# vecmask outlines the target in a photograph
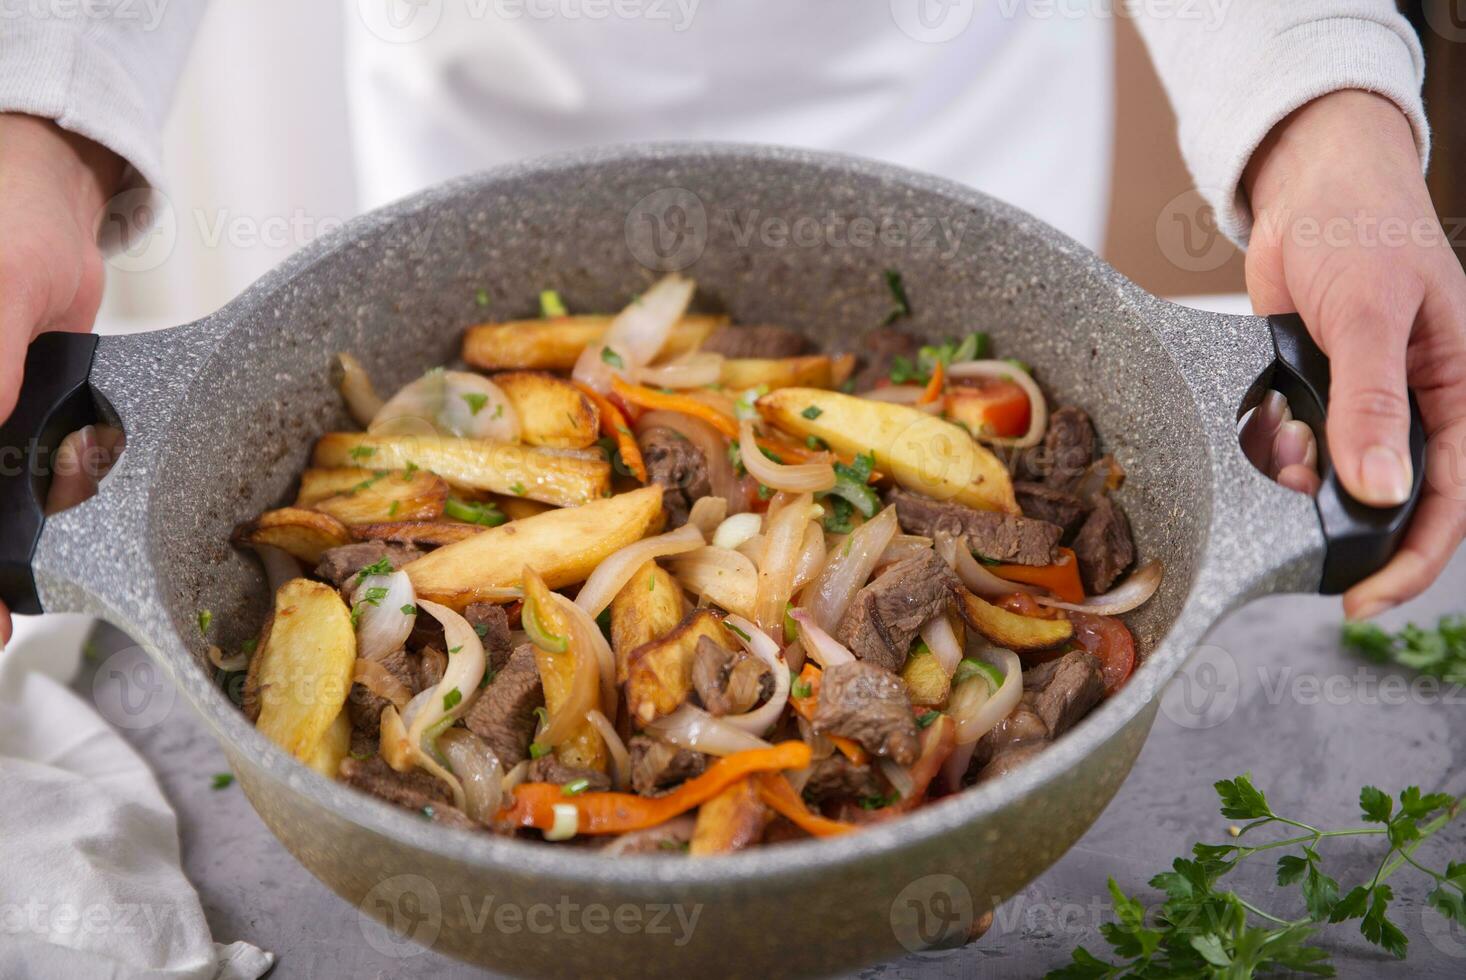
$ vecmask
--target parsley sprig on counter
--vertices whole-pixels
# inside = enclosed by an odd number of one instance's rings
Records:
[[[1434,630],[1421,628],[1411,624],[1393,634],[1370,622],[1346,623],[1343,629],[1343,643],[1376,663],[1394,663],[1452,683],[1466,683],[1466,613],[1442,617]]]
[[[1403,866],[1430,877],[1435,886],[1426,901],[1442,915],[1466,926],[1466,862],[1451,862],[1442,870],[1433,869],[1416,856],[1420,847],[1457,815],[1463,801],[1443,793],[1422,794],[1417,787],[1406,788],[1396,799],[1373,787],[1364,787],[1359,799],[1364,826],[1328,831],[1277,813],[1247,775],[1215,783],[1223,817],[1247,823],[1231,831],[1236,843],[1194,845],[1192,858],[1176,858],[1171,870],[1154,876],[1148,884],[1166,896],[1151,916],[1141,901],[1124,893],[1112,878],[1108,882],[1116,919],[1100,928],[1117,960],[1107,961],[1080,946],[1069,965],[1048,974],[1048,980],[1093,980],[1097,978],[1242,978],[1289,971],[1320,976],[1333,975],[1326,950],[1308,943],[1324,925],[1356,920],[1364,938],[1403,959],[1409,940],[1388,913],[1395,894],[1386,880]],[[1276,853],[1277,884],[1298,887],[1304,914],[1291,918],[1265,911],[1233,892],[1220,889],[1219,881],[1245,859]],[[1326,873],[1320,849],[1325,841],[1343,837],[1381,837],[1387,845],[1371,877],[1342,893],[1340,883]],[[1267,827],[1283,835],[1260,843],[1244,843],[1242,838]]]

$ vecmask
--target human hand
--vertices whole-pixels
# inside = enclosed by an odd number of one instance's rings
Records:
[[[103,291],[103,259],[96,240],[104,205],[120,183],[123,161],[106,149],[60,128],[52,121],[16,114],[0,114],[0,232],[5,238],[0,253],[0,421],[10,416],[19,394],[27,346],[39,333],[55,330],[85,332],[92,327]],[[82,432],[67,438],[68,448],[59,452],[47,510],[84,499],[94,487],[98,469],[92,462],[116,448],[110,435]],[[9,641],[11,631],[10,614],[0,602],[0,647]],[[77,465],[62,465],[69,458]]]
[[[1349,618],[1368,618],[1419,594],[1436,578],[1466,533],[1466,476],[1459,457],[1466,451],[1466,277],[1434,212],[1409,122],[1391,101],[1353,89],[1325,95],[1298,110],[1277,126],[1250,160],[1244,179],[1255,218],[1246,264],[1247,287],[1257,314],[1298,312],[1331,362],[1332,373],[1327,438],[1332,462],[1349,494],[1379,508],[1398,505],[1408,497],[1414,479],[1407,445],[1410,422],[1407,385],[1416,393],[1427,432],[1427,474],[1419,506],[1400,550],[1383,570],[1351,589],[1343,599]],[[1305,491],[1318,485],[1310,476],[1302,423],[1287,421],[1277,400],[1263,405],[1278,421],[1269,471],[1286,484]],[[1262,437],[1255,435],[1249,453],[1257,460]]]

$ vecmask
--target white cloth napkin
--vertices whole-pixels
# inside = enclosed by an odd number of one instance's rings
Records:
[[[44,980],[160,978],[196,980],[254,980],[269,970],[275,957],[247,943],[214,944],[196,892],[182,872],[176,817],[146,764],[90,706],[65,686],[80,659],[76,628],[27,637],[0,654],[0,976]]]

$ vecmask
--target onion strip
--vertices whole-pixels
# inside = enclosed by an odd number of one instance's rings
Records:
[[[721,721],[757,735],[767,732],[780,718],[786,706],[791,686],[789,666],[780,655],[778,644],[746,619],[730,614],[723,620],[749,653],[764,663],[772,672],[775,688],[771,697],[761,706],[743,714],[723,717]]]
[[[808,655],[826,669],[840,664],[854,662],[856,658],[851,652],[820,627],[810,612],[804,609],[795,609],[789,615],[799,625],[801,642]]]
[[[764,485],[775,490],[796,493],[817,493],[832,489],[836,483],[836,475],[832,465],[824,462],[815,462],[799,464],[784,464],[776,462],[766,456],[757,444],[751,419],[742,419],[739,424],[739,443],[741,460],[748,473]]]
[[[803,604],[810,612],[816,625],[827,631],[835,628],[859,589],[863,587],[897,532],[898,524],[894,507],[888,507],[850,534],[844,545],[835,549],[817,579],[805,590]]]
[[[631,767],[629,753],[625,744],[612,724],[601,711],[593,709],[587,713],[586,719],[598,732],[604,741],[613,764],[612,774],[613,778],[613,788],[617,790],[626,790],[631,784]]]
[[[365,659],[358,657],[354,664],[353,673],[353,682],[361,685],[374,696],[387,700],[400,710],[404,709],[412,698],[411,689],[388,670],[380,661]]]
[[[1159,588],[1163,575],[1163,564],[1158,560],[1152,559],[1144,562],[1122,583],[1103,595],[1089,597],[1082,603],[1067,603],[1042,595],[1035,600],[1041,605],[1062,610],[1104,616],[1115,616],[1132,611],[1147,602]]]
[[[772,636],[781,635],[786,607],[793,594],[795,576],[807,526],[813,510],[812,495],[805,493],[784,502],[778,514],[769,521],[763,555],[758,564],[758,586],[754,618],[760,628]]]
[[[706,545],[702,530],[690,523],[674,531],[641,540],[620,549],[602,561],[591,574],[577,595],[575,603],[593,618],[602,612],[638,570],[649,560],[687,552]]]
[[[997,576],[973,556],[965,535],[954,539],[947,531],[936,531],[934,548],[938,553],[956,573],[965,586],[976,595],[986,598],[996,598],[1017,593],[1040,595],[1045,591],[1038,587],[1008,580]]]
[[[985,378],[1011,381],[1023,389],[1030,403],[1030,424],[1026,434],[1018,437],[983,437],[982,441],[997,445],[1025,448],[1033,447],[1043,439],[1047,428],[1048,418],[1047,404],[1044,395],[1028,372],[1006,361],[998,360],[979,360],[950,365],[947,370],[948,379]]]
[[[673,745],[715,756],[727,756],[742,751],[769,747],[770,743],[689,703],[684,703],[674,712],[647,725],[644,731]]]
[[[383,401],[376,391],[370,377],[356,357],[349,353],[343,352],[336,355],[340,371],[338,387],[350,415],[361,428],[365,429],[382,409]]]
[[[659,365],[642,367],[637,370],[635,379],[638,383],[667,388],[678,389],[698,388],[717,383],[721,375],[724,357],[720,353],[698,351],[689,353]]]
[[[942,667],[948,677],[953,676],[962,658],[962,650],[950,621],[944,611],[940,611],[920,627],[920,636]]]

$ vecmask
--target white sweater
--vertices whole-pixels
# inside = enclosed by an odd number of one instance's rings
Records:
[[[1429,135],[1420,95],[1424,59],[1416,36],[1390,0],[1026,0],[1024,15],[1039,18],[1038,4],[1059,11],[1104,11],[1122,3],[1137,20],[1179,118],[1181,149],[1203,196],[1215,207],[1223,231],[1245,243],[1251,218],[1238,184],[1249,157],[1272,127],[1293,110],[1322,94],[1351,87],[1376,92],[1394,101],[1411,122],[1423,160],[1427,156]],[[160,131],[170,98],[207,0],[109,0],[99,4],[9,4],[0,15],[0,110],[44,116],[115,151],[132,165],[140,183],[163,184]],[[739,0],[779,7],[777,23],[787,30],[795,6],[784,0]],[[944,125],[955,126],[970,115],[954,108]],[[889,0],[898,24],[908,0]],[[90,8],[110,15],[87,16]],[[1025,0],[1003,0],[1011,7]]]

